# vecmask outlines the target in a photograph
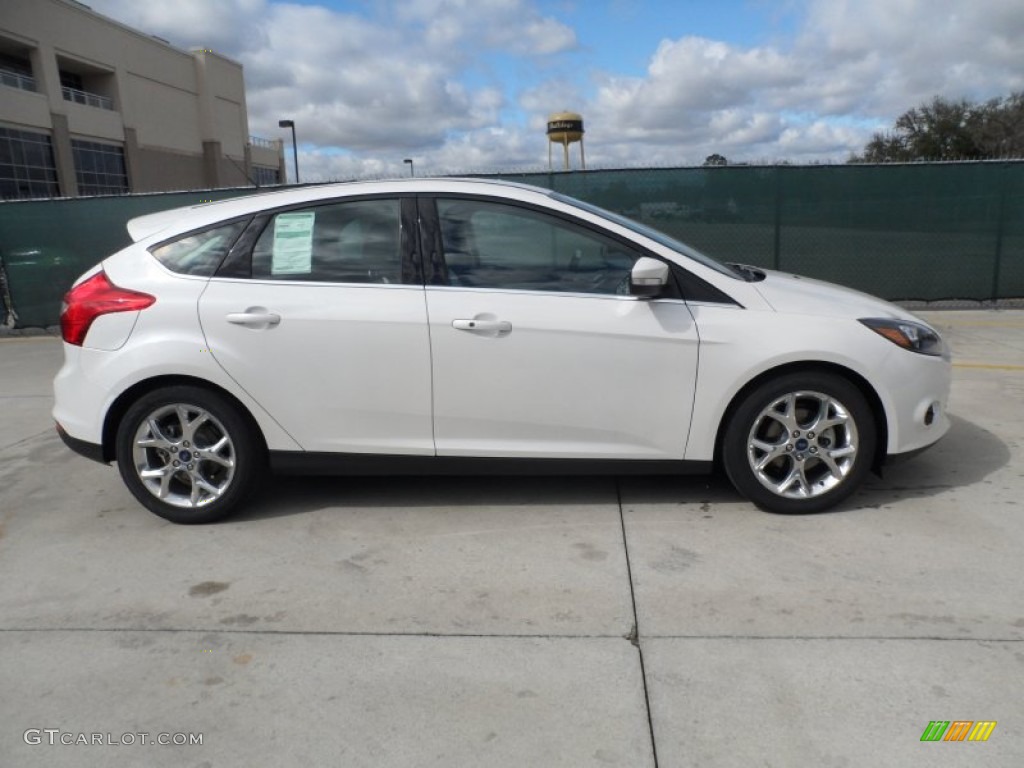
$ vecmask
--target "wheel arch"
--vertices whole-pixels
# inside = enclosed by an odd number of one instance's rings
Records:
[[[721,467],[722,444],[727,427],[739,405],[751,391],[770,379],[798,372],[817,373],[828,373],[845,379],[857,387],[868,403],[872,412],[878,437],[871,466],[876,473],[880,471],[887,455],[888,435],[888,424],[883,403],[877,392],[867,379],[855,371],[842,365],[821,361],[797,361],[778,366],[762,372],[748,382],[735,393],[724,411],[716,432],[714,455],[714,463],[716,467]]]
[[[103,424],[101,448],[104,462],[113,462],[116,458],[116,437],[121,421],[134,402],[151,392],[171,386],[192,386],[202,388],[215,393],[227,400],[237,408],[239,414],[248,421],[262,443],[262,449],[266,452],[266,439],[258,422],[247,407],[234,395],[229,391],[204,379],[185,375],[161,375],[138,382],[121,393],[109,407]]]

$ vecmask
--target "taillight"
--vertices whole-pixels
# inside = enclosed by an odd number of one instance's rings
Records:
[[[92,323],[99,316],[110,313],[142,310],[153,304],[156,299],[151,295],[118,287],[111,283],[104,272],[100,272],[71,289],[64,297],[60,319],[63,340],[67,343],[81,347]]]

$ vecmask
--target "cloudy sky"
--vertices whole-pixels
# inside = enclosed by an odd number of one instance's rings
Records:
[[[550,112],[568,109],[585,115],[588,168],[699,164],[712,152],[736,161],[842,161],[905,110],[935,96],[981,100],[1024,89],[1024,4],[1019,0],[521,0],[253,0],[87,0],[94,10],[185,48],[209,47],[244,64],[251,133],[268,138],[288,137],[276,122],[285,117],[296,120],[303,181],[407,173],[403,158],[414,158],[417,173],[546,168],[545,121]]]

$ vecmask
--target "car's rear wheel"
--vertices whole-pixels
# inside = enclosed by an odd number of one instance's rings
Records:
[[[215,392],[194,386],[173,386],[146,394],[131,406],[120,423],[116,438],[116,456],[121,476],[136,499],[157,515],[176,523],[207,523],[222,519],[236,509],[252,490],[261,473],[265,454],[259,436],[249,420],[228,400]]]
[[[829,508],[849,497],[863,481],[872,464],[877,442],[877,430],[870,406],[861,391],[848,380],[826,372],[797,372],[764,382],[747,394],[735,409],[726,429],[722,446],[723,465],[731,481],[741,493],[763,509],[774,512],[794,514],[818,512]]]

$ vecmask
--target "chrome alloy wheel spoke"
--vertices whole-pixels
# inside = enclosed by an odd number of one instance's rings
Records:
[[[794,462],[789,474],[780,482],[775,485],[776,492],[782,495],[805,497],[811,496],[811,488],[801,463]]]
[[[205,448],[197,448],[198,457],[197,461],[208,461],[213,462],[225,467],[234,467],[233,448],[230,441],[226,436],[222,436],[215,444]]]
[[[208,414],[202,411],[198,411],[192,419],[189,418],[190,411],[186,406],[180,405],[175,408],[181,425],[182,438],[194,444],[196,431],[211,418]]]
[[[155,490],[155,494],[162,499],[166,499],[169,493],[169,486],[172,479],[178,470],[169,465],[139,471],[139,476],[151,490]],[[148,480],[153,482],[145,482]]]
[[[754,466],[755,470],[759,472],[764,470],[769,464],[786,455],[786,445],[785,441],[778,443],[769,443],[756,439],[751,441],[751,447],[763,453]]]
[[[138,445],[149,448],[154,448],[169,451],[174,441],[165,435],[159,423],[153,418],[149,418],[146,423],[148,430],[148,437],[143,437],[137,440]]]
[[[773,419],[779,423],[787,432],[791,432],[797,428],[795,411],[796,393],[792,393],[782,398],[781,398],[762,412],[762,417]]]
[[[213,485],[197,473],[192,475],[193,485],[192,497],[195,504],[201,498],[200,491],[205,492],[206,496],[215,498],[220,496],[226,489],[222,486]]]

